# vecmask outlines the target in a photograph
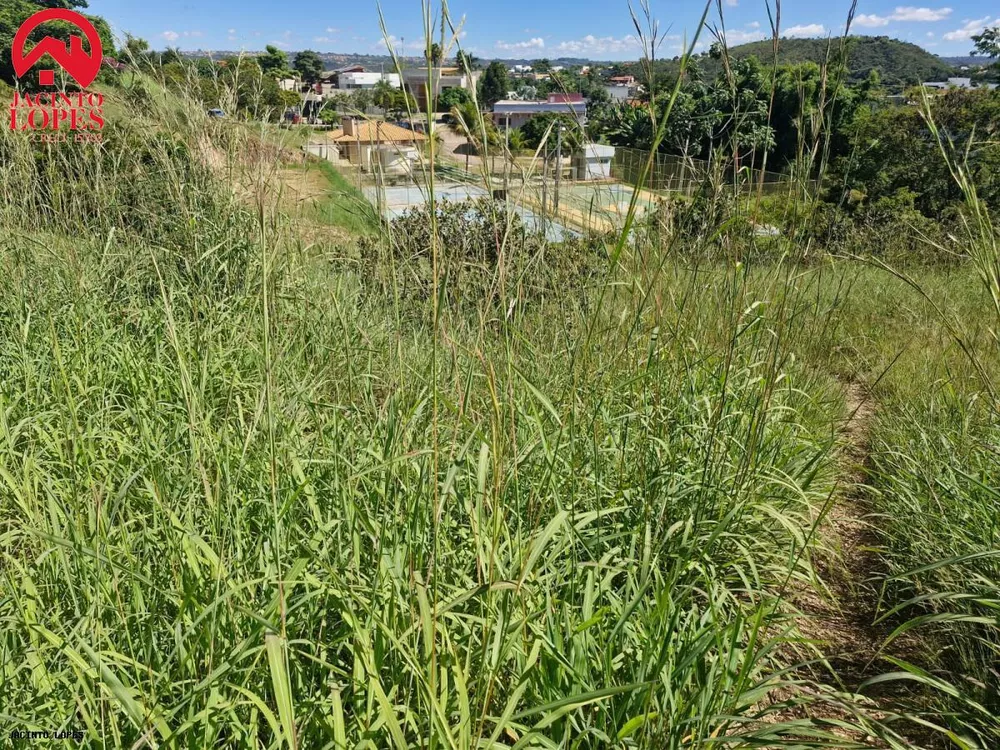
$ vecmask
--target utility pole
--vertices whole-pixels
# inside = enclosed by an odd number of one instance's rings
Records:
[[[562,134],[563,128],[560,123],[557,130],[557,144],[556,167],[553,202],[553,207],[554,213],[558,213],[560,198],[561,166],[561,152]]]
[[[513,161],[513,157],[510,152],[510,116],[508,112],[506,116],[506,126],[505,130],[506,148],[504,175],[504,195],[506,201],[509,188],[509,177]],[[507,161],[508,157],[510,161]]]
[[[542,172],[541,210],[541,228],[543,236],[547,234],[546,223],[547,199],[547,184],[546,175],[548,163],[548,145],[543,153]]]

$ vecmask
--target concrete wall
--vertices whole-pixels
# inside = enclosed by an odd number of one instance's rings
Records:
[[[339,148],[335,144],[321,143],[308,143],[302,148],[306,153],[335,163],[341,161],[340,152]]]
[[[343,73],[338,76],[338,90],[350,90],[374,88],[380,81],[384,80],[395,88],[400,88],[402,84],[399,74],[394,73],[364,72],[362,73]]]

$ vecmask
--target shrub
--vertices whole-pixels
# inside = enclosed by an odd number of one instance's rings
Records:
[[[602,248],[592,241],[577,240],[564,243],[556,250],[547,243],[541,234],[530,231],[518,214],[507,211],[504,203],[481,199],[462,202],[445,202],[438,205],[436,222],[439,277],[446,280],[447,298],[451,304],[508,303],[512,299],[536,299],[549,295],[568,294],[578,289],[604,267],[606,257]],[[398,279],[400,296],[413,300],[431,299],[434,287],[431,218],[428,206],[411,210],[391,223],[388,229],[389,241],[375,237],[363,239],[361,248],[363,274],[367,282],[388,291]]]

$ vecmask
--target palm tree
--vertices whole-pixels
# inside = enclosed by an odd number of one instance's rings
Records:
[[[508,130],[507,135],[507,141],[509,149],[512,153],[521,152],[527,148],[527,143],[523,132],[518,128],[513,128]]]
[[[479,61],[474,55],[468,53],[463,50],[459,50],[456,55],[456,63],[460,69],[470,71],[476,69]]]

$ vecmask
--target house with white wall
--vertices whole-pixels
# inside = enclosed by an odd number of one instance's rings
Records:
[[[577,120],[581,126],[586,125],[587,115],[587,103],[581,94],[558,94],[550,94],[546,101],[519,101],[510,99],[498,101],[493,107],[493,120],[498,127],[513,128],[520,128],[534,117],[544,113],[550,113],[567,115]]]

